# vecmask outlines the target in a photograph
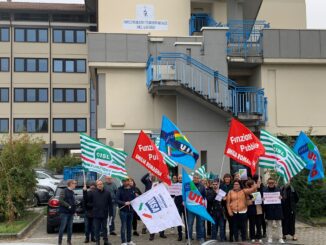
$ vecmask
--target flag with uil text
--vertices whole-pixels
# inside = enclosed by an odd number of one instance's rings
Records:
[[[260,140],[265,148],[265,154],[259,157],[259,166],[263,168],[275,169],[278,174],[283,177],[285,183],[289,182],[290,179],[296,175],[305,167],[306,163],[289,147],[283,142],[265,130],[261,130]]]
[[[101,143],[85,134],[80,134],[81,155],[82,163],[83,167],[103,175],[110,176],[114,178],[124,179],[127,178],[127,172],[125,166],[125,161],[127,157],[127,153],[110,147],[106,145]]]

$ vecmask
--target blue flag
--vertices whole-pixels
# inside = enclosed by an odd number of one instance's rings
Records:
[[[182,175],[182,191],[183,201],[185,205],[186,208],[191,212],[198,215],[214,224],[215,224],[214,220],[213,219],[207,211],[205,205],[205,201],[195,185],[190,178],[186,171],[183,168]]]
[[[160,139],[159,150],[167,154],[172,160],[192,169],[194,169],[196,162],[199,157],[197,150],[192,146],[188,140],[177,127],[177,126],[172,123],[167,117],[163,116],[162,119],[162,123]]]
[[[321,157],[318,149],[305,133],[301,132],[297,139],[293,150],[307,163],[306,168],[306,169],[310,170],[310,172],[308,178],[308,179],[309,184],[311,181],[324,178],[324,170]]]

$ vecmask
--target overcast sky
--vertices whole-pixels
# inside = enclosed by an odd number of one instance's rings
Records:
[[[307,27],[309,28],[322,29],[326,29],[326,0],[306,0],[307,14]],[[83,0],[14,0],[12,1],[31,2],[50,2],[69,3],[82,3],[85,1]],[[5,0],[0,0],[1,1],[7,1]]]

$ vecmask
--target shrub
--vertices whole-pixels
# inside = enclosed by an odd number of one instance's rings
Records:
[[[53,171],[58,174],[62,174],[63,172],[64,167],[66,166],[70,167],[80,165],[81,163],[81,159],[78,157],[77,157],[70,155],[66,155],[62,157],[52,157],[48,162],[45,167]]]

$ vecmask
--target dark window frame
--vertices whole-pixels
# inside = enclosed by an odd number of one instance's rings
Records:
[[[34,43],[48,43],[49,41],[49,30],[46,28],[29,28],[21,27],[17,27],[15,28],[14,29],[14,41],[17,42],[21,43],[25,42]],[[27,40],[27,36],[28,30],[35,30],[36,32],[35,41],[29,41]],[[23,41],[17,41],[16,36],[16,30],[23,30],[24,32],[24,34]],[[39,35],[40,30],[45,31],[47,32],[47,36],[46,41],[40,41],[40,33]]]
[[[0,27],[0,42],[10,42],[10,28],[5,26],[6,27]],[[3,29],[7,29],[8,31],[8,40],[3,40],[2,37],[2,31]]]
[[[53,133],[86,133],[87,131],[87,118],[53,118],[52,122],[53,124],[53,128],[52,128]],[[73,120],[74,122],[74,130],[72,131],[67,131],[66,128],[66,120]],[[77,121],[80,120],[84,120],[85,122],[85,131],[78,131],[77,128]],[[62,131],[56,131],[55,128],[55,121],[57,120],[61,120],[62,124]]]
[[[9,118],[0,118],[0,125],[1,125],[2,121],[7,121],[7,126],[8,126],[6,131],[4,132],[5,131],[1,131],[1,126],[0,127],[0,134],[9,133]]]
[[[9,57],[0,57],[0,72],[9,72],[10,70],[10,61]],[[7,60],[8,64],[8,69],[7,70],[3,70],[2,67],[2,60]]]
[[[87,32],[86,34],[86,29],[68,29],[54,28],[52,31],[52,42],[55,43],[73,44],[85,44],[86,42],[87,36],[86,38]],[[73,31],[73,42],[67,42],[65,39],[66,35],[65,34],[66,31]],[[77,32],[80,31],[84,32],[84,41],[82,42],[77,42]],[[61,33],[61,38],[62,36],[61,42],[55,41],[55,37],[54,32],[56,31],[60,31]]]
[[[86,59],[69,59],[53,58],[52,67],[52,72],[55,73],[67,73],[71,74],[78,73],[83,74],[87,73],[87,68]],[[74,65],[74,68],[72,72],[67,72],[66,69],[66,62],[68,62],[69,61],[73,61]],[[62,61],[62,71],[55,71],[55,65],[54,67],[55,61]],[[77,65],[78,61],[84,61],[84,71],[80,72],[77,71]]]
[[[87,103],[87,89],[85,88],[53,88],[53,103]],[[61,90],[63,94],[63,99],[64,100],[60,101],[55,100],[55,95],[54,97],[55,90]],[[65,91],[73,89],[74,91],[74,97],[73,101],[67,101],[67,95]],[[78,101],[77,98],[78,94],[78,90],[83,90],[85,93],[85,100],[83,101]]]
[[[9,101],[9,88],[5,87],[1,87],[0,90],[0,103],[8,103]],[[2,98],[2,94],[1,90],[6,90],[7,92],[7,96],[8,100],[3,100]]]
[[[49,101],[49,97],[48,88],[29,88],[21,87],[18,87],[14,88],[14,102],[17,103],[48,103]],[[27,93],[28,89],[34,89],[36,94],[35,98],[37,99],[34,101],[28,101],[27,97]],[[23,101],[16,100],[16,91],[19,89],[23,89]],[[46,90],[47,92],[47,100],[45,101],[40,101],[40,90]]]
[[[49,129],[49,122],[48,118],[14,118],[13,121],[13,127],[14,133],[25,133],[23,132],[32,133],[38,133],[36,134],[48,133]],[[28,131],[27,130],[27,121],[30,120],[35,120],[35,131],[30,132]],[[15,125],[17,120],[23,120],[24,130],[22,131],[16,131],[16,129]],[[47,122],[47,126],[46,131],[37,131],[40,125],[39,124],[41,120],[45,120]]]
[[[17,72],[28,72],[47,73],[49,70],[48,64],[49,66],[48,58],[35,58],[19,57],[15,57],[14,60],[14,71]],[[33,59],[36,61],[36,71],[28,71],[27,68],[27,60],[30,60]],[[17,71],[16,64],[16,60],[18,60],[21,59],[24,61],[24,67],[23,71]],[[40,60],[46,60],[47,64],[47,70],[45,71],[40,71]]]

